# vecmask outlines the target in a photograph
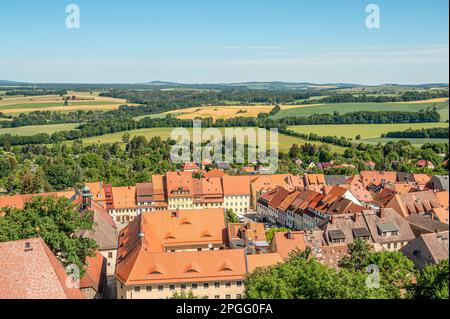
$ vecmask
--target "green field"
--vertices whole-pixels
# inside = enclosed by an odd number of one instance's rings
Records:
[[[32,108],[35,109],[53,107],[61,107],[65,106],[63,102],[44,102],[42,103],[23,103],[4,105],[0,105],[0,110],[23,109],[28,109]],[[69,100],[69,106],[67,107],[81,105],[85,106],[106,105],[111,105],[112,103],[108,101],[84,101],[70,102]]]
[[[415,139],[407,139],[387,138],[373,138],[375,139],[370,139],[362,140],[361,142],[368,144],[379,144],[377,143],[385,144],[388,142],[393,142],[403,140],[409,141],[413,146],[418,147],[422,146],[423,144],[430,143],[449,143],[449,139],[419,139],[421,138]]]
[[[0,134],[7,134],[23,136],[29,136],[41,133],[53,134],[54,132],[73,129],[80,124],[74,124],[59,124],[45,125],[27,126],[12,128],[4,128],[0,129]]]
[[[359,111],[368,111],[372,112],[381,111],[404,111],[417,112],[420,110],[430,107],[436,107],[442,118],[442,122],[448,120],[449,102],[417,103],[413,104],[399,103],[348,103],[326,104],[310,106],[304,105],[294,108],[282,110],[273,116],[273,118],[278,119],[286,117],[292,117],[309,116],[315,114],[333,114],[336,110],[342,114]]]
[[[131,137],[136,136],[143,136],[149,139],[158,136],[164,139],[170,138],[170,134],[173,128],[149,128],[147,129],[140,129],[128,131],[130,133]],[[301,139],[279,134],[279,150],[283,152],[287,152],[294,143],[300,145],[308,143],[319,145],[323,143],[311,141],[306,141]],[[120,132],[116,133],[100,136],[87,138],[83,139],[83,142],[87,144],[103,143],[107,143],[122,142],[122,137],[125,132]],[[336,152],[342,152],[344,149],[341,147],[330,145],[331,149]],[[224,128],[220,130],[224,133]],[[192,131],[189,129],[190,133]]]
[[[416,130],[424,128],[445,127],[449,127],[448,123],[410,123],[406,124],[361,124],[339,125],[318,125],[296,126],[288,127],[298,133],[308,134],[313,133],[323,136],[333,136],[350,138],[354,139],[359,134],[362,139],[367,139],[380,138],[381,134],[393,131],[404,131],[409,129]]]

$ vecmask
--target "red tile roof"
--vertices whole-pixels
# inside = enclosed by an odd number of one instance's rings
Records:
[[[0,299],[86,299],[78,288],[72,288],[76,283],[70,281],[62,265],[52,253],[42,239],[38,238],[33,238],[29,239],[0,243]]]

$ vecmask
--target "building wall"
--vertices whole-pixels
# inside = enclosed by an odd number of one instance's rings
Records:
[[[190,283],[186,283],[183,289],[180,283],[153,284],[143,285],[125,285],[118,281],[117,282],[117,299],[167,299],[172,297],[175,292],[189,291],[192,290],[195,296],[206,297],[209,299],[236,299],[243,298],[244,294],[244,279],[240,280],[228,281],[201,281]],[[197,287],[193,287],[193,283],[197,285]],[[208,284],[208,287],[204,287],[204,284]],[[214,286],[218,283],[219,287]],[[229,282],[229,288],[227,285]]]
[[[225,196],[224,199],[224,205],[223,205],[225,209],[231,209],[236,213],[247,213],[250,207],[250,195],[236,195],[230,196],[232,195],[228,196]]]
[[[117,254],[117,249],[112,249],[114,250],[103,250],[99,252],[105,257],[107,262],[106,271],[106,275],[108,276],[112,276],[115,274],[115,270]]]
[[[193,198],[191,197],[170,197],[168,200],[168,209],[193,209]]]

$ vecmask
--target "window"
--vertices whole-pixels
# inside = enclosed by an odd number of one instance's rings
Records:
[[[231,299],[231,295],[227,295],[226,294],[225,299]]]
[[[242,299],[242,295],[241,294],[237,294],[236,297],[238,299]]]
[[[181,284],[181,289],[184,290],[186,289],[186,284]]]
[[[152,286],[147,286],[146,289],[147,292],[151,292],[152,290]]]
[[[170,285],[169,288],[171,291],[175,290],[175,285]]]
[[[242,282],[241,281],[237,281],[239,282],[236,282],[237,287],[241,287],[242,286]]]
[[[216,288],[220,288],[220,283],[216,282],[215,284],[214,282],[214,287]]]
[[[220,299],[220,296],[219,295],[215,295],[214,298],[215,299]]]
[[[161,285],[158,286],[158,291],[163,291],[164,287]]]
[[[113,253],[112,252],[108,252],[108,257],[109,259],[113,258]]]
[[[135,287],[134,288],[135,293],[136,292],[140,292],[140,288],[141,287],[137,286]]]
[[[197,289],[198,285],[195,283],[193,284],[192,285],[192,289]]]
[[[394,244],[394,249],[397,249],[397,245],[399,244],[395,243]]]
[[[231,287],[231,282],[226,282],[225,285],[227,288]]]
[[[204,283],[203,286],[204,289],[208,289],[209,287],[209,283]]]

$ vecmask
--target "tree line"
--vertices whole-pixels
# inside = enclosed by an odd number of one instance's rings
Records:
[[[449,128],[447,127],[445,128],[433,128],[414,130],[409,129],[405,131],[397,131],[385,133],[380,137],[397,138],[426,138],[445,139],[449,139]]]

